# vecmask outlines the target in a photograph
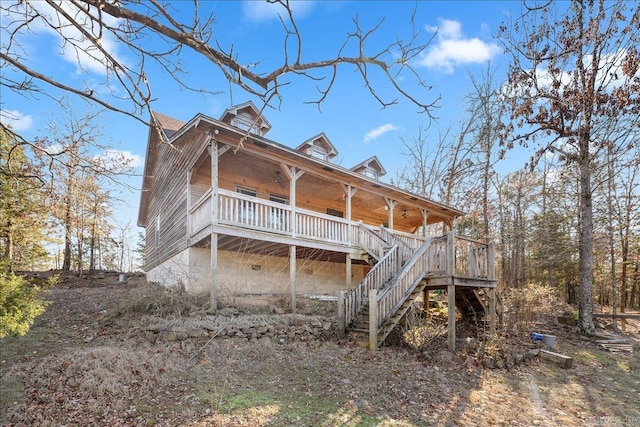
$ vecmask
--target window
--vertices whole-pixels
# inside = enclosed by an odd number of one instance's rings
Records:
[[[375,170],[371,168],[365,168],[363,171],[363,175],[374,179],[378,179],[378,172]]]
[[[259,120],[254,123],[254,118],[249,115],[250,114],[245,113],[241,113],[234,117],[231,121],[231,125],[238,128],[242,130],[248,131],[254,134],[260,135],[260,130],[258,126]]]
[[[344,216],[342,211],[337,210],[329,208],[327,208],[327,214],[333,216],[341,218],[345,217]]]
[[[276,230],[285,231],[287,227],[287,221],[286,219],[287,211],[283,209],[272,207],[271,210],[270,226]],[[284,204],[288,204],[288,197],[272,194],[269,195],[269,200],[273,202]]]
[[[257,197],[257,191],[255,190],[249,189],[242,187],[237,187],[236,190],[238,193],[254,197]]]
[[[288,204],[288,198],[284,196],[274,195],[275,194],[270,194],[269,196],[269,200],[275,202],[284,204]]]
[[[316,146],[312,146],[309,150],[309,153],[311,157],[322,160],[328,160],[328,154],[326,150],[324,148]]]
[[[244,200],[238,200],[238,220],[240,223],[252,225],[256,223],[255,212],[255,203],[250,201]],[[253,197],[257,197],[257,191],[249,189],[242,187],[237,187],[235,192],[245,195]]]

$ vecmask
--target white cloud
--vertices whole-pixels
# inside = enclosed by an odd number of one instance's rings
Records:
[[[30,115],[26,115],[16,110],[0,110],[0,120],[3,122],[15,132],[23,132],[28,130],[32,128],[33,123],[33,119]]]
[[[38,36],[47,35],[57,38],[60,49],[60,55],[64,60],[77,66],[77,72],[88,71],[102,75],[106,75],[108,62],[102,51],[63,16],[46,2],[31,2],[21,5],[21,10],[16,7],[2,16],[3,32],[3,39],[11,40],[7,35],[21,26],[28,26],[30,32],[25,34],[34,34]],[[88,13],[86,9],[78,9],[70,2],[61,1],[56,5],[62,9],[95,38],[102,47],[107,52],[120,63],[126,62],[120,56],[118,50],[118,44],[114,35],[107,31],[102,31],[88,18],[87,13],[96,15],[96,9],[92,7]],[[118,20],[106,14],[102,14],[101,20],[107,25],[117,27]]]
[[[131,168],[136,168],[144,166],[144,157],[126,150],[108,149],[105,153],[103,159],[107,165],[118,165],[121,167],[125,165]]]
[[[367,144],[373,140],[391,131],[399,129],[399,127],[390,123],[381,126],[370,131],[366,134],[364,138],[363,143]]]
[[[260,22],[265,22],[278,19],[278,15],[286,16],[286,12],[283,6],[277,3],[272,3],[265,1],[245,0],[242,6],[243,14],[248,20]],[[296,19],[300,19],[304,18],[310,14],[315,5],[315,1],[297,0],[290,0],[290,5],[293,15]]]
[[[436,33],[436,44],[430,47],[424,55],[419,59],[418,64],[430,68],[440,69],[448,73],[452,73],[455,66],[463,64],[486,62],[500,53],[500,47],[494,43],[488,43],[477,38],[465,38],[462,32],[462,28],[461,23],[457,21],[439,18],[440,26],[425,26],[427,31]]]

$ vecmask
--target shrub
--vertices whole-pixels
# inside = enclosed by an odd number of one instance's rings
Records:
[[[31,283],[25,278],[6,271],[0,272],[0,338],[10,335],[22,336],[28,332],[30,327],[38,316],[44,312],[49,302],[44,299],[46,290],[40,286]],[[51,280],[46,284],[52,284],[55,280]]]

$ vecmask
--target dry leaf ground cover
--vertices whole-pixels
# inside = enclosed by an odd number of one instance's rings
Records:
[[[253,311],[211,316],[198,309],[203,301],[146,284],[143,277],[134,278],[126,285],[109,276],[101,280],[64,279],[50,294],[52,303],[27,336],[0,340],[0,425],[24,426],[396,426],[640,426],[640,364],[636,344],[634,353],[610,353],[598,348],[590,339],[576,337],[568,328],[559,328],[557,350],[574,358],[574,368],[565,370],[537,359],[506,369],[486,369],[476,360],[477,352],[465,347],[454,353],[447,350],[444,337],[435,337],[422,352],[403,346],[389,346],[375,353],[355,346],[325,330],[321,335],[290,333],[333,320],[329,311],[310,304],[306,306],[306,314],[284,315]],[[202,333],[192,333],[194,325],[230,323],[257,322],[261,327],[276,331],[285,323],[291,329],[276,332],[273,337],[212,338],[217,332],[214,325]],[[638,339],[637,324],[628,323],[628,336]],[[185,330],[183,337],[161,331]]]

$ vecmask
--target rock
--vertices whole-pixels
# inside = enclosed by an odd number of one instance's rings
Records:
[[[330,322],[325,322],[322,326],[325,331],[329,331],[331,329],[332,325],[332,323]]]
[[[202,336],[205,332],[201,329],[191,329],[187,331],[187,335],[192,338],[198,338]]]
[[[527,355],[531,358],[533,358],[539,356],[539,349],[531,349],[533,350],[529,350],[526,354]]]
[[[164,339],[168,342],[173,342],[177,340],[177,336],[175,332],[171,331],[164,336]]]
[[[236,308],[228,307],[226,308],[225,308],[218,310],[218,314],[219,314],[226,317],[230,317],[234,316],[238,314],[238,310]]]

